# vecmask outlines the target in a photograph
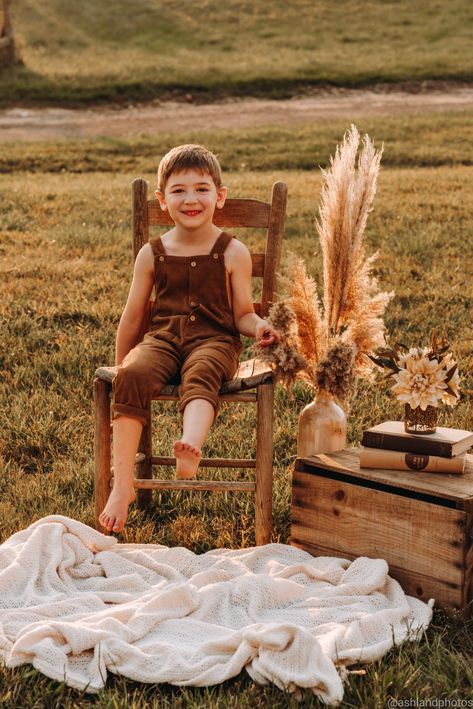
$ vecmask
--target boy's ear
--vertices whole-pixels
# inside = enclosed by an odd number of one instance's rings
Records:
[[[161,207],[162,211],[167,211],[167,206],[164,195],[160,190],[155,190],[155,195],[159,202]]]
[[[227,187],[222,185],[217,191],[217,198],[216,207],[220,209],[223,208],[224,205],[227,197],[228,191]]]

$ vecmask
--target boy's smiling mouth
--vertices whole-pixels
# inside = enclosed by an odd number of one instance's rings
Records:
[[[199,210],[184,210],[183,213],[187,216],[195,216],[201,213],[200,212]]]

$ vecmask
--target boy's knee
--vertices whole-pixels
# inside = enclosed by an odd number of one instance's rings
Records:
[[[126,361],[118,367],[113,383],[115,389],[119,388],[124,385],[131,386],[137,385],[140,386],[147,383],[146,382],[149,378],[149,370],[143,363],[136,359],[127,363]]]
[[[218,393],[222,385],[224,377],[224,372],[222,368],[214,365],[211,361],[200,360],[202,361],[194,361],[191,366],[183,370],[179,390],[180,401],[179,405],[179,409],[181,413],[189,402],[194,399],[205,399],[213,405],[216,415],[219,408]]]
[[[114,401],[113,410],[114,419],[117,415],[130,415],[140,420],[145,423],[147,416],[147,412],[151,398],[151,394],[149,390],[149,372],[141,365],[139,361],[132,361],[119,366],[116,374],[113,380],[113,397]]]

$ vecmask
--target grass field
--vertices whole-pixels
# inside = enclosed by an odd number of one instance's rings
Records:
[[[440,80],[472,81],[473,76],[473,55],[471,51],[473,7],[468,0],[426,0],[416,3],[406,0],[294,0],[273,0],[269,3],[246,0],[204,0],[197,6],[189,0],[177,4],[145,0],[114,0],[113,4],[82,0],[25,0],[13,3],[14,22],[24,66],[0,76],[0,103],[23,102],[74,104],[83,102],[145,100],[174,91],[193,94],[195,99],[227,95],[288,95],[305,86],[325,84],[356,86],[381,82]]]
[[[324,165],[347,126],[334,121],[289,130],[213,131],[206,134],[161,136],[155,141],[108,141],[4,146],[0,160],[0,250],[2,262],[0,309],[3,341],[0,358],[0,541],[39,518],[56,512],[93,524],[91,383],[96,366],[112,362],[115,330],[128,287],[131,266],[129,188],[132,179],[141,175],[151,181],[160,154],[170,146],[191,138],[200,140],[221,154],[231,195],[268,198],[272,181],[285,179],[290,190],[283,260],[291,250],[306,258],[309,271],[320,281],[321,260],[313,223],[320,187],[319,163]],[[397,293],[387,311],[386,324],[391,337],[415,344],[427,340],[434,326],[449,338],[463,374],[463,397],[455,411],[442,414],[444,424],[467,428],[473,423],[472,237],[473,188],[471,114],[459,113],[400,121],[373,119],[358,125],[386,148],[375,206],[367,228],[368,251],[381,250],[376,270],[383,288]],[[447,619],[438,611],[422,643],[393,650],[387,657],[367,667],[365,676],[350,675],[343,707],[385,707],[387,698],[473,698],[473,623]],[[27,667],[12,671],[0,670],[0,706],[5,707],[181,707],[202,708],[319,706],[312,697],[299,704],[275,688],[257,688],[243,675],[216,688],[202,689],[143,686],[113,678],[98,697],[85,696],[50,681]],[[218,546],[235,547],[254,544],[252,502],[243,494],[237,496],[160,493],[151,516],[134,510],[122,540],[186,546],[199,553]],[[283,390],[277,391],[275,435],[274,541],[288,541],[291,467],[295,457],[295,436],[298,412],[311,396],[303,386],[297,387],[291,400]],[[223,406],[219,422],[209,438],[206,452],[247,456],[255,442],[251,406],[228,410]],[[385,417],[398,416],[400,408],[385,386],[361,383],[349,418],[349,442],[358,444],[363,428]],[[166,455],[179,427],[173,407],[155,411],[160,426],[166,433],[156,446]],[[260,237],[255,233],[249,237],[252,246]],[[233,441],[222,433],[231,429]]]

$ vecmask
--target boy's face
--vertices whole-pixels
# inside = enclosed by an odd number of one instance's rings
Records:
[[[176,225],[187,229],[201,228],[212,223],[214,213],[216,208],[222,208],[225,202],[227,191],[226,187],[217,188],[213,180],[209,174],[200,172],[199,170],[191,169],[171,174],[167,182],[163,193],[158,190],[156,194],[162,209],[168,212]]]

